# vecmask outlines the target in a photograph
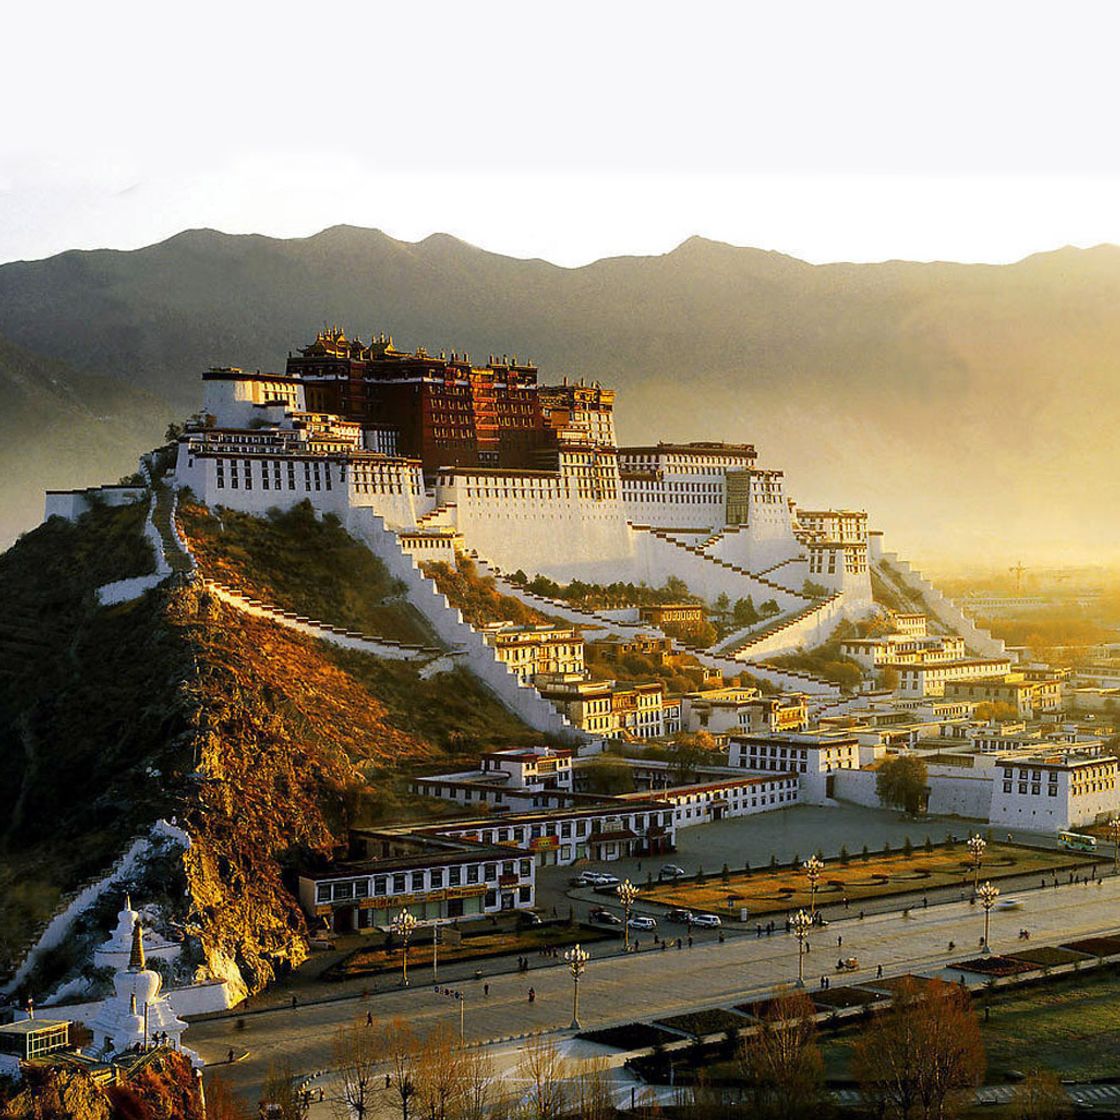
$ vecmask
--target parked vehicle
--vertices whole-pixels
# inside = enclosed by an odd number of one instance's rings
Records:
[[[678,865],[672,864],[665,864],[659,869],[658,876],[659,879],[670,878],[678,878],[685,877],[687,873],[683,868]]]
[[[691,924],[698,928],[719,928],[722,924],[721,919],[717,915],[701,913],[693,915]]]
[[[666,915],[666,920],[671,922],[683,924],[691,924],[693,921],[693,914],[689,909],[677,908],[669,911]]]
[[[594,909],[589,912],[589,919],[593,922],[615,926],[620,926],[623,920],[617,915],[609,911],[602,909]]]
[[[620,879],[616,876],[609,873],[598,873],[598,881],[597,885],[604,886],[616,885],[620,883]]]
[[[628,924],[629,928],[637,930],[648,931],[654,930],[658,927],[654,918],[642,915],[637,915],[630,918]]]
[[[571,880],[572,885],[577,886],[594,886],[603,885],[603,878],[602,873],[588,870],[582,872],[576,877]]]

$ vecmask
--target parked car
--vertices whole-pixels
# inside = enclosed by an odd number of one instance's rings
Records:
[[[628,925],[630,929],[648,931],[657,929],[657,922],[651,917],[640,915],[635,915],[629,919]]]
[[[523,911],[520,916],[523,923],[528,926],[542,926],[544,922],[540,914],[533,911]]]
[[[577,886],[595,886],[602,885],[601,873],[593,871],[584,871],[571,880],[572,885]]]
[[[598,885],[605,886],[616,885],[620,883],[620,879],[615,875],[608,873],[598,873]]]
[[[696,927],[701,928],[719,928],[722,924],[720,917],[716,915],[701,913],[692,916],[691,924]]]
[[[666,916],[666,920],[671,922],[683,924],[689,924],[693,922],[693,916],[691,910],[680,908],[669,910]]]
[[[668,878],[678,878],[685,877],[687,873],[683,868],[678,865],[672,864],[665,864],[659,869],[658,876],[659,879]]]
[[[612,912],[602,909],[594,909],[589,912],[589,919],[593,922],[616,926],[622,925],[622,919]]]

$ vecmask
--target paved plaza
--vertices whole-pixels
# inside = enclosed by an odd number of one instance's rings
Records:
[[[696,943],[692,949],[645,949],[637,954],[592,959],[581,990],[581,1021],[588,1028],[738,1003],[797,978],[796,941],[781,932],[761,940],[752,935]],[[238,1091],[253,1099],[272,1061],[286,1057],[297,1072],[310,1073],[329,1066],[332,1037],[339,1027],[364,1018],[368,1009],[377,1021],[401,1016],[421,1033],[441,1021],[457,1028],[457,1004],[433,993],[424,974],[415,977],[413,989],[385,991],[362,999],[333,1000],[245,1016],[242,1030],[233,1015],[194,1024],[184,1040],[209,1061],[221,1063],[230,1045],[250,1050],[248,1060],[218,1069]],[[822,973],[833,973],[838,952],[835,938],[843,937],[843,954],[860,958],[861,970],[844,978],[847,984],[873,979],[880,964],[887,975],[914,970],[933,972],[975,950],[984,927],[981,912],[967,903],[951,902],[911,911],[905,918],[898,912],[839,920],[812,935],[805,973],[814,985]],[[562,961],[536,965],[529,974],[507,973],[488,977],[489,997],[483,995],[482,981],[465,980],[467,1039],[485,1043],[531,1032],[554,1032],[562,1038],[571,1016],[571,982]],[[1025,901],[1023,910],[992,914],[992,942],[995,950],[1019,948],[1017,929],[1030,928],[1033,946],[1120,929],[1120,880],[1110,878],[1098,883],[1016,892]],[[528,987],[536,989],[536,1002],[528,1002]],[[508,1044],[498,1044],[498,1051],[513,1053]]]

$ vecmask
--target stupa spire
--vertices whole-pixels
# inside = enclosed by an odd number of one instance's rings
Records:
[[[132,941],[128,969],[132,971],[139,971],[145,969],[145,957],[141,923],[138,917],[133,926]]]

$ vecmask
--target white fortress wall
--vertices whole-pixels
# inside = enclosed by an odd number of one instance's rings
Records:
[[[837,626],[848,615],[848,608],[842,595],[822,602],[776,629],[762,636],[735,654],[735,659],[741,662],[750,662],[768,657],[797,652],[800,648],[809,648],[826,642]]]
[[[434,582],[422,573],[413,559],[401,550],[396,533],[386,527],[383,519],[368,507],[352,509],[345,522],[346,529],[384,562],[391,575],[405,584],[410,602],[420,611],[438,636],[497,697],[511,711],[536,730],[570,741],[592,743],[593,739],[574,727],[530,686],[521,685],[505,664],[497,660],[494,651],[438,590]]]
[[[406,461],[373,463],[356,460],[354,464],[323,458],[317,461],[296,458],[190,455],[187,439],[180,442],[175,476],[179,486],[187,486],[208,507],[222,506],[261,516],[274,508],[287,509],[309,499],[318,511],[334,513],[343,519],[350,508],[369,507],[395,528],[411,528],[432,503],[425,493],[420,470]],[[219,486],[219,462],[223,467]],[[245,486],[246,476],[252,485]],[[232,485],[236,473],[237,487]]]
[[[1001,640],[993,638],[989,631],[979,628],[961,609],[955,602],[946,596],[908,562],[893,552],[883,552],[880,534],[871,534],[879,539],[872,544],[872,550],[877,558],[877,568],[889,584],[896,580],[911,591],[921,595],[928,609],[943,625],[963,638],[969,651],[982,656],[992,657],[1007,656],[1006,644]],[[883,564],[889,567],[888,571],[883,571]]]
[[[45,491],[44,510],[44,521],[53,516],[60,516],[70,521],[75,521],[97,503],[115,507],[134,503],[142,499],[146,492],[144,486],[128,486],[113,485],[78,490],[49,490]]]
[[[929,813],[937,815],[957,816],[977,820],[988,821],[992,802],[992,783],[990,778],[940,775],[931,770]],[[876,789],[876,772],[871,770],[839,769],[834,772],[834,799],[871,808],[882,808]],[[915,821],[913,843],[918,844],[921,838],[917,833],[922,827],[922,821]]]

